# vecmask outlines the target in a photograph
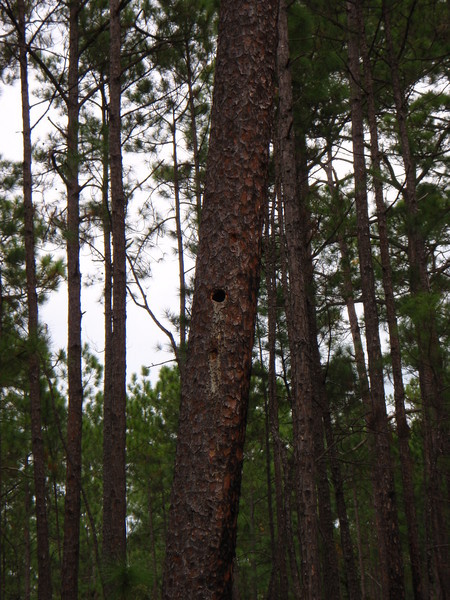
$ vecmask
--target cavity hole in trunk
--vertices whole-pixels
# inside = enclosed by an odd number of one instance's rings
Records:
[[[214,302],[221,303],[225,301],[227,296],[226,293],[223,289],[216,289],[211,293],[211,298]]]

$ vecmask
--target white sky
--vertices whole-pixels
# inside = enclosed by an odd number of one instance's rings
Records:
[[[140,372],[142,365],[149,366],[174,358],[170,352],[157,350],[158,345],[166,349],[168,345],[168,339],[154,324],[149,316],[144,310],[139,308],[129,298],[128,303],[127,330],[127,355],[128,375]],[[152,278],[145,283],[147,298],[151,309],[167,328],[172,329],[164,317],[164,311],[170,308],[175,311],[178,304],[178,269],[177,258],[168,247],[165,253],[165,260],[152,264]],[[0,155],[5,159],[21,161],[22,155],[20,87],[16,84],[6,86],[0,83]],[[99,286],[83,287],[82,296],[83,321],[82,319],[83,341],[88,343],[93,353],[98,354],[99,360],[103,363],[104,337],[103,307],[100,303],[103,287]],[[67,306],[66,285],[61,285],[59,291],[51,295],[48,302],[40,310],[41,321],[47,324],[55,351],[66,346],[67,332]],[[85,247],[82,252],[82,275],[92,269],[89,253]],[[151,381],[156,383],[159,367],[151,368]],[[39,126],[44,133],[48,122],[45,117]],[[35,131],[33,143],[38,141]],[[33,110],[32,119],[38,117]]]

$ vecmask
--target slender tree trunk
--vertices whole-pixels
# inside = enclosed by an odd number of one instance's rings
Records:
[[[268,391],[268,381],[263,370],[263,388],[264,410],[264,439],[265,443],[264,447],[265,451],[266,475],[267,489],[267,504],[269,525],[271,554],[273,563],[276,563],[275,527],[273,509],[272,475],[271,462],[270,439],[269,406]],[[263,357],[263,348],[261,336],[259,334],[258,339],[258,344],[260,363],[262,365],[264,364]]]
[[[340,528],[342,551],[345,567],[345,576],[347,584],[347,592],[349,600],[360,600],[362,596],[358,580],[353,547],[353,543],[351,535],[345,497],[343,481],[336,446],[329,408],[327,405],[323,412],[324,427],[327,443],[327,451],[329,456],[331,476],[335,493],[336,505]]]
[[[341,256],[341,268],[343,280],[343,294],[349,320],[350,328],[354,350],[359,387],[363,405],[365,409],[366,424],[370,426],[372,406],[362,338],[357,315],[350,265],[350,251],[344,234],[340,229],[337,235],[339,248]],[[366,597],[364,565],[362,550],[361,534],[358,521],[357,526],[357,537],[360,573],[360,586],[362,598]],[[333,180],[333,174],[331,152],[328,156],[327,178],[328,185],[338,204],[340,201],[338,197],[339,193]],[[369,454],[372,462],[376,459],[376,450],[374,436],[368,435]],[[376,505],[375,495],[378,482],[374,469],[371,466],[371,481],[374,507]],[[375,518],[378,531],[381,526],[379,513],[375,512]],[[335,214],[337,221],[343,221],[338,209]],[[336,484],[336,494],[343,494],[340,485]],[[330,436],[331,426],[331,420],[326,427],[327,435]],[[357,503],[356,490],[354,490],[354,502]],[[332,441],[328,441],[329,447]],[[357,509],[355,503],[355,515]]]
[[[303,598],[302,581],[301,583],[294,540],[294,534],[292,522],[292,515],[293,511],[292,504],[292,497],[294,484],[295,470],[288,462],[286,454],[284,457],[284,471],[285,475],[284,492],[284,496],[285,514],[284,519],[286,526],[287,552],[288,554],[290,571],[292,580],[292,585],[295,598]]]
[[[32,156],[30,114],[28,83],[28,66],[26,44],[26,24],[24,0],[17,1],[19,28],[19,54],[22,106],[23,144],[23,187],[25,254],[28,316],[29,362],[28,366],[30,403],[31,407],[31,433],[34,473],[38,568],[38,600],[52,600],[52,587],[46,500],[46,487],[44,445],[42,434],[41,413],[40,369],[38,349],[39,322],[38,315],[38,302],[36,286],[34,211],[32,196]]]
[[[200,223],[201,215],[201,182],[200,167],[199,148],[197,130],[196,114],[193,83],[193,79],[189,41],[185,40],[186,58],[187,79],[188,89],[188,100],[190,120],[193,152],[195,177],[195,186],[196,208],[198,225]]]
[[[255,532],[254,509],[253,489],[254,488],[250,487],[249,498],[249,510],[250,514],[249,523],[250,552],[249,562],[250,572],[250,580],[251,600],[258,600],[258,585],[256,565],[255,560],[256,556],[255,539]]]
[[[327,597],[338,598],[340,594],[339,577],[339,568],[334,539],[330,495],[325,459],[325,452],[328,456],[331,470],[331,476],[335,490],[337,510],[339,519],[349,599],[360,598],[360,594],[354,560],[352,543],[346,509],[339,463],[334,442],[328,398],[323,379],[320,354],[317,338],[317,328],[316,305],[313,291],[314,287],[313,277],[314,271],[311,253],[307,247],[306,254],[307,258],[306,271],[308,275],[308,283],[309,297],[308,312],[311,343],[311,350],[314,372],[314,385],[316,401],[316,455],[320,461],[318,466],[319,476],[318,488],[319,494],[319,510],[322,510],[321,521],[321,529],[325,544],[324,563],[324,587]],[[306,188],[307,182],[306,167],[304,167],[303,184]],[[327,440],[327,449],[323,440],[324,435]],[[304,148],[303,157],[307,153]],[[305,239],[305,245],[309,242]]]
[[[58,506],[58,492],[56,478],[54,468],[52,468],[51,478],[52,482],[53,500],[55,515],[56,544],[57,548],[58,565],[61,569],[62,561],[62,545],[59,515]],[[50,452],[50,458],[52,465],[56,464],[55,458],[52,452]]]
[[[358,503],[355,483],[353,481],[353,500],[355,516],[355,520],[356,534],[358,553],[360,573],[361,593],[362,600],[365,600],[366,596],[366,582],[364,560],[363,548],[361,530],[360,522],[359,517],[359,508]]]
[[[314,268],[310,246],[310,226],[311,220],[310,213],[305,201],[309,194],[308,177],[308,168],[306,158],[306,141],[304,136],[296,142],[299,148],[298,157],[298,185],[301,198],[305,199],[302,205],[303,221],[304,225],[302,229],[305,262],[303,269],[305,275],[307,299],[308,323],[310,338],[310,352],[312,367],[313,397],[314,441],[316,461],[319,517],[319,524],[322,543],[322,563],[323,569],[322,584],[326,597],[338,600],[340,596],[340,588],[339,567],[334,536],[334,520],[331,505],[330,488],[327,469],[327,457],[325,449],[323,415],[328,402],[323,375],[318,340],[316,310],[316,302],[314,292]]]
[[[317,599],[321,597],[316,484],[316,469],[314,451],[313,400],[312,367],[310,352],[310,337],[308,325],[307,286],[304,269],[305,263],[305,252],[302,233],[303,226],[299,203],[293,122],[292,80],[289,68],[289,47],[287,25],[287,14],[284,0],[279,0],[277,64],[279,96],[278,133],[280,154],[278,158],[280,168],[285,214],[285,228],[289,281],[289,309],[287,313],[288,332],[291,360],[293,399],[292,407],[293,417],[294,447],[297,469],[297,491],[300,535],[302,550],[302,578],[304,598]]]
[[[315,454],[317,458],[317,478],[320,538],[322,542],[322,584],[326,598],[334,598],[338,600],[340,597],[339,574],[339,569],[334,538],[333,513],[331,507],[331,500],[326,461],[326,454],[323,437],[324,435],[322,419],[322,414],[323,408],[319,406],[315,406],[314,412],[315,444]],[[321,373],[317,373],[319,378]]]
[[[263,217],[266,193],[272,106],[276,14],[276,1],[235,0],[221,4],[212,121],[206,183],[199,238],[199,247],[188,352],[182,387],[179,427],[164,576],[163,596],[168,600],[231,598],[237,521],[258,285]]]
[[[294,592],[294,596],[298,598],[302,598],[302,584],[297,561],[292,520],[292,497],[294,485],[294,479],[297,473],[294,467],[294,461],[289,460],[283,444],[280,447],[282,454],[284,477],[284,521],[286,528],[288,558]],[[281,190],[281,178],[279,166],[279,161],[275,161],[278,173],[277,180],[277,199],[278,222],[280,233],[280,265],[282,286],[285,296],[288,292],[287,260],[285,239],[283,235],[285,228],[284,224],[283,201]],[[288,401],[292,409],[292,396],[287,374],[287,366],[285,357],[286,353],[281,344],[280,353],[284,384]],[[285,301],[285,311],[286,315],[290,314],[290,304]],[[275,140],[275,149],[278,149],[279,140]]]
[[[159,597],[158,590],[158,573],[157,562],[156,549],[155,536],[153,516],[152,497],[152,483],[150,480],[147,484],[147,499],[148,505],[150,549],[152,562],[153,577],[152,594],[152,598],[155,600]]]
[[[347,2],[349,34],[348,47],[350,76],[352,136],[354,169],[358,248],[360,266],[362,297],[363,298],[371,403],[372,408],[368,425],[370,434],[374,436],[374,444],[376,451],[376,459],[374,465],[374,474],[376,481],[374,498],[378,526],[378,542],[384,597],[397,600],[404,597],[403,565],[399,533],[396,498],[391,453],[391,438],[388,425],[384,393],[384,380],[377,308],[370,236],[366,181],[366,171],[364,153],[364,128],[359,60],[359,49],[357,19],[355,12],[355,5],[351,2]]]
[[[68,298],[68,389],[69,397],[67,431],[66,483],[61,597],[66,600],[77,600],[78,594],[79,544],[81,499],[81,452],[83,392],[81,366],[81,279],[79,259],[80,246],[79,235],[78,129],[79,102],[78,97],[78,44],[79,40],[78,21],[80,6],[78,0],[71,0],[69,8],[69,50],[67,151],[66,176],[67,198],[67,234]]]
[[[113,347],[112,336],[113,332],[112,309],[112,262],[111,239],[111,218],[109,206],[109,138],[106,95],[103,87],[102,101],[103,157],[102,166],[103,170],[102,177],[102,216],[104,259],[105,263],[104,268],[104,325],[105,349],[103,391],[104,398],[103,405],[103,465],[107,465],[103,477],[103,528],[110,525],[112,517],[111,513],[112,505],[109,497],[111,484],[108,464],[111,455],[112,435],[112,408],[113,386],[112,376],[113,370]],[[103,572],[101,581],[105,582],[105,577]]]
[[[174,194],[175,212],[176,232],[179,272],[179,309],[180,345],[180,362],[179,367],[181,375],[183,370],[183,362],[185,357],[186,347],[186,286],[185,279],[184,256],[183,237],[181,213],[181,204],[179,178],[176,129],[177,125],[175,113],[175,108],[173,108],[172,133],[174,181]]]
[[[24,490],[25,494],[24,501],[25,516],[24,529],[24,585],[23,600],[30,600],[31,596],[31,546],[30,523],[32,508],[32,503],[29,479],[29,467],[28,454],[26,455],[24,469]]]
[[[276,554],[273,568],[276,580],[274,598],[282,599],[288,597],[288,582],[286,560],[286,529],[283,492],[283,450],[279,430],[276,366],[276,334],[277,310],[276,261],[275,214],[275,199],[271,207],[268,205],[268,217],[265,230],[265,246],[266,284],[268,300],[268,339],[269,355],[268,378],[268,402],[269,424],[273,447],[274,474],[276,511],[277,519]]]
[[[356,5],[358,28],[365,75],[365,87],[367,94],[367,104],[374,191],[377,210],[377,215],[382,271],[382,277],[386,308],[388,326],[394,388],[395,413],[396,418],[403,487],[403,495],[407,525],[413,587],[415,600],[420,600],[425,596],[422,581],[417,518],[415,507],[413,480],[413,465],[409,445],[409,428],[406,417],[405,408],[405,392],[403,382],[401,352],[396,313],[393,281],[387,227],[386,208],[383,197],[383,190],[381,176],[381,159],[379,147],[375,100],[371,67],[366,39],[361,0],[357,0]]]
[[[112,436],[106,443],[109,450],[109,457],[104,453],[104,511],[103,534],[103,558],[106,569],[112,566],[122,569],[126,566],[126,463],[125,455],[126,419],[126,255],[125,222],[126,202],[123,188],[121,142],[121,41],[120,0],[110,0],[110,79],[109,150],[111,189],[112,233],[113,246],[112,335],[111,345],[112,349],[111,397],[109,406],[104,416],[110,418],[110,423],[105,423],[105,434]],[[107,593],[111,594],[113,590],[113,583],[105,580]]]
[[[419,353],[419,380],[423,404],[425,465],[425,506],[428,541],[428,567],[430,590],[438,598],[445,598],[450,588],[448,530],[443,503],[444,494],[441,475],[439,469],[449,451],[448,434],[448,413],[445,408],[443,393],[442,370],[442,353],[439,342],[434,311],[431,309],[425,320],[415,321],[416,336]],[[383,2],[383,16],[392,84],[406,184],[404,191],[404,197],[408,212],[406,225],[408,240],[408,255],[410,266],[410,286],[412,294],[426,298],[431,291],[427,267],[425,244],[420,228],[415,166],[409,139],[407,119],[407,106],[400,80],[399,67],[392,36],[390,10],[387,4]]]

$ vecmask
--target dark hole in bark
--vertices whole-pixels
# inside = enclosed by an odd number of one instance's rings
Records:
[[[217,289],[212,292],[212,293],[211,297],[213,301],[220,303],[224,302],[226,298],[226,292],[222,289]]]

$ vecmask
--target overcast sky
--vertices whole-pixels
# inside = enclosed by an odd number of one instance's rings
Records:
[[[170,360],[172,356],[170,352],[156,350],[158,346],[168,347],[167,337],[154,325],[149,316],[143,309],[137,308],[129,298],[128,303],[127,330],[127,362],[128,376],[135,372],[139,373],[142,365],[148,366]],[[172,253],[170,248],[166,248],[164,261],[157,262],[156,258],[162,256],[162,250],[155,254],[155,260],[152,266],[153,277],[146,282],[146,292],[151,309],[167,328],[171,328],[164,316],[164,311],[169,308],[176,311],[178,290],[177,257]],[[22,155],[20,88],[18,84],[7,86],[0,84],[0,128],[1,134],[0,153],[2,158],[21,161]],[[102,294],[102,284],[98,286],[83,287],[82,296],[83,319],[82,323],[83,339],[103,363],[104,337],[103,307],[100,302]],[[67,332],[67,298],[65,285],[61,285],[60,290],[51,296],[48,302],[41,309],[39,318],[47,324],[55,351],[66,346]],[[82,252],[82,276],[94,268],[90,263],[89,249],[84,248]],[[45,128],[49,121],[44,117],[40,127],[41,135],[45,135]],[[152,383],[156,381],[159,366],[151,370]],[[32,121],[38,116],[38,108],[32,111]],[[35,131],[32,143],[39,141]]]

